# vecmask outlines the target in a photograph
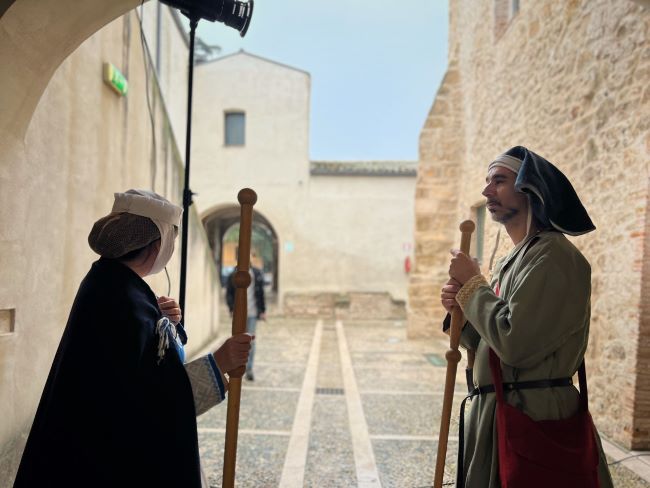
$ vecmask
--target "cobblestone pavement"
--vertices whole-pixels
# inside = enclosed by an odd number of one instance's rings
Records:
[[[297,488],[304,487],[323,488],[370,487],[421,488],[432,484],[446,366],[444,354],[448,346],[446,339],[406,340],[406,323],[398,321],[358,321],[337,323],[333,320],[289,320],[278,317],[258,324],[255,382],[244,382],[241,403],[236,482],[238,488]],[[203,465],[212,487],[221,487],[226,406],[224,402],[199,418],[199,439]],[[459,403],[462,399],[464,370],[459,367],[444,481],[447,486],[453,486],[457,445],[457,423]],[[616,487],[650,487],[648,483],[620,463],[611,467]]]

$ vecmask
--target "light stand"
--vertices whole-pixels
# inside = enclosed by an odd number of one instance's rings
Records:
[[[203,19],[222,22],[239,31],[241,37],[244,37],[249,27],[254,5],[253,0],[246,2],[235,0],[160,0],[165,4],[178,9],[190,19],[189,48],[187,119],[186,124],[185,179],[183,193],[183,210],[181,236],[181,258],[179,304],[182,311],[186,315],[185,301],[186,293],[187,258],[189,226],[189,208],[193,203],[192,198],[193,192],[189,189],[190,173],[191,125],[195,38],[196,30],[199,20]],[[185,343],[186,338],[183,330],[180,335]]]
[[[185,302],[186,292],[187,257],[189,222],[189,207],[193,204],[192,197],[193,194],[189,187],[190,177],[191,129],[193,82],[195,33],[199,18],[190,18],[189,51],[188,84],[186,135],[184,186],[182,202],[183,208],[181,243],[181,259],[180,280],[179,303],[181,309],[186,316]]]

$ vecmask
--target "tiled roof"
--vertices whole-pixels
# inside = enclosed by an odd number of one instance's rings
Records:
[[[418,161],[316,161],[310,161],[310,171],[311,175],[345,176],[404,176],[413,177],[417,175]]]

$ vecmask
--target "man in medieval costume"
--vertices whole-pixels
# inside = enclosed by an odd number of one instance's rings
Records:
[[[461,345],[476,352],[472,386],[477,394],[473,396],[464,436],[463,462],[456,485],[472,488],[499,488],[499,458],[495,418],[496,400],[494,392],[480,392],[479,388],[493,384],[489,360],[490,348],[500,361],[504,383],[515,383],[513,389],[505,392],[505,399],[535,421],[566,419],[578,412],[580,397],[570,379],[581,365],[588,342],[590,315],[590,264],[564,234],[580,235],[596,229],[569,181],[555,166],[526,148],[517,146],[498,157],[489,166],[483,195],[492,218],[503,225],[515,247],[494,265],[490,282],[482,276],[477,262],[461,252],[453,250],[449,273],[451,278],[441,291],[441,302],[448,312],[459,305],[467,321],[461,334]],[[605,488],[613,486],[598,434],[594,429],[599,456],[598,475],[600,486]],[[516,385],[529,382],[530,388],[518,389]],[[445,326],[449,326],[448,315]]]
[[[47,380],[15,481],[15,488],[60,487],[160,487],[195,488],[208,487],[200,469],[196,417],[224,399],[228,384],[224,374],[246,364],[252,336],[244,333],[230,338],[215,352],[185,364],[183,346],[186,337],[180,322],[181,311],[176,302],[166,297],[157,297],[143,278],[162,271],[172,256],[182,210],[157,194],[142,190],[130,190],[124,193],[116,193],[112,212],[95,223],[88,237],[89,246],[100,256],[81,283]]]

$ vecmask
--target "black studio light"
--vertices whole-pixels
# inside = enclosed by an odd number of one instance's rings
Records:
[[[245,2],[237,0],[160,0],[161,2],[179,10],[191,20],[196,20],[205,19],[212,22],[217,21],[221,22],[230,27],[236,29],[243,38],[249,26],[253,11],[253,0]]]
[[[187,105],[185,164],[185,182],[183,192],[183,210],[181,236],[181,258],[179,304],[186,317],[188,315],[185,306],[188,242],[189,207],[193,204],[192,198],[193,194],[190,188],[191,124],[194,62],[194,52],[196,29],[199,21],[203,19],[213,22],[217,21],[237,30],[243,38],[249,27],[253,9],[253,0],[244,1],[236,0],[160,0],[161,3],[180,10],[182,14],[189,18],[189,51]]]

